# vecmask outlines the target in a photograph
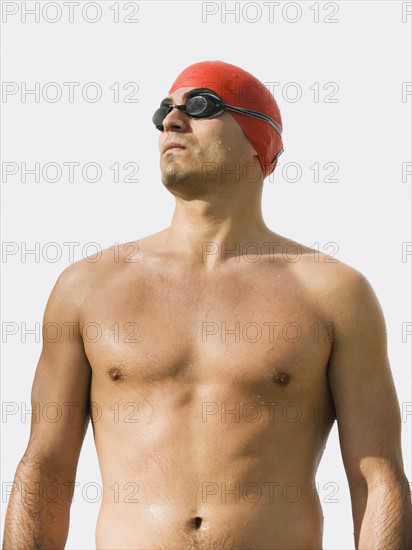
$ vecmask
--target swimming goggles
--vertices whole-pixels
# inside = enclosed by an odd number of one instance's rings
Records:
[[[268,123],[269,123],[281,138],[282,133],[282,129],[278,123],[268,116],[262,113],[252,110],[228,105],[217,95],[208,91],[200,91],[187,100],[186,104],[182,105],[175,105],[162,102],[160,106],[155,112],[152,118],[154,124],[159,131],[164,131],[163,121],[170,112],[175,108],[184,112],[191,118],[196,119],[200,119],[204,118],[209,119],[219,116],[226,110],[252,117]]]

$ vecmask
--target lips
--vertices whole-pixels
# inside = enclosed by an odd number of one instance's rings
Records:
[[[163,147],[162,154],[165,154],[169,149],[173,149],[175,148],[180,149],[184,149],[186,148],[182,145],[176,142],[169,142]]]

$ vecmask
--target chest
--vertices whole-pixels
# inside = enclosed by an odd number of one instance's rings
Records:
[[[306,392],[309,386],[325,381],[326,367],[333,339],[330,325],[318,311],[316,296],[308,295],[303,286],[284,275],[270,277],[260,273],[218,278],[207,282],[193,277],[164,273],[148,274],[144,277],[124,279],[101,284],[88,298],[82,330],[85,349],[95,376],[109,381],[151,386],[161,383],[190,382],[204,384],[218,384],[220,388],[246,387],[259,393],[266,387],[293,388],[295,395]]]

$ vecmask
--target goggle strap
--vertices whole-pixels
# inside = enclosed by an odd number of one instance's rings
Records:
[[[276,154],[274,158],[270,164],[272,164],[276,161],[277,161],[279,157],[284,151],[284,150],[282,147],[279,152]]]
[[[244,114],[258,119],[264,121],[268,123],[273,127],[281,138],[282,132],[282,128],[272,119],[268,116],[258,112],[249,109],[236,107],[225,104],[227,109],[240,114]]]

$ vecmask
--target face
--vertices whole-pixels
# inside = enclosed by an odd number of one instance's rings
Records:
[[[248,163],[256,163],[260,166],[256,152],[238,124],[228,111],[214,118],[208,119],[192,119],[183,111],[173,108],[163,121],[164,130],[159,135],[160,166],[163,184],[174,194],[185,196],[196,196],[207,195],[214,190],[218,191],[223,186],[236,185],[242,172],[242,168]],[[180,105],[185,104],[187,98],[183,95],[197,88],[186,87],[177,89],[171,96],[171,104]],[[173,142],[184,148],[170,148],[164,152],[164,148]]]

